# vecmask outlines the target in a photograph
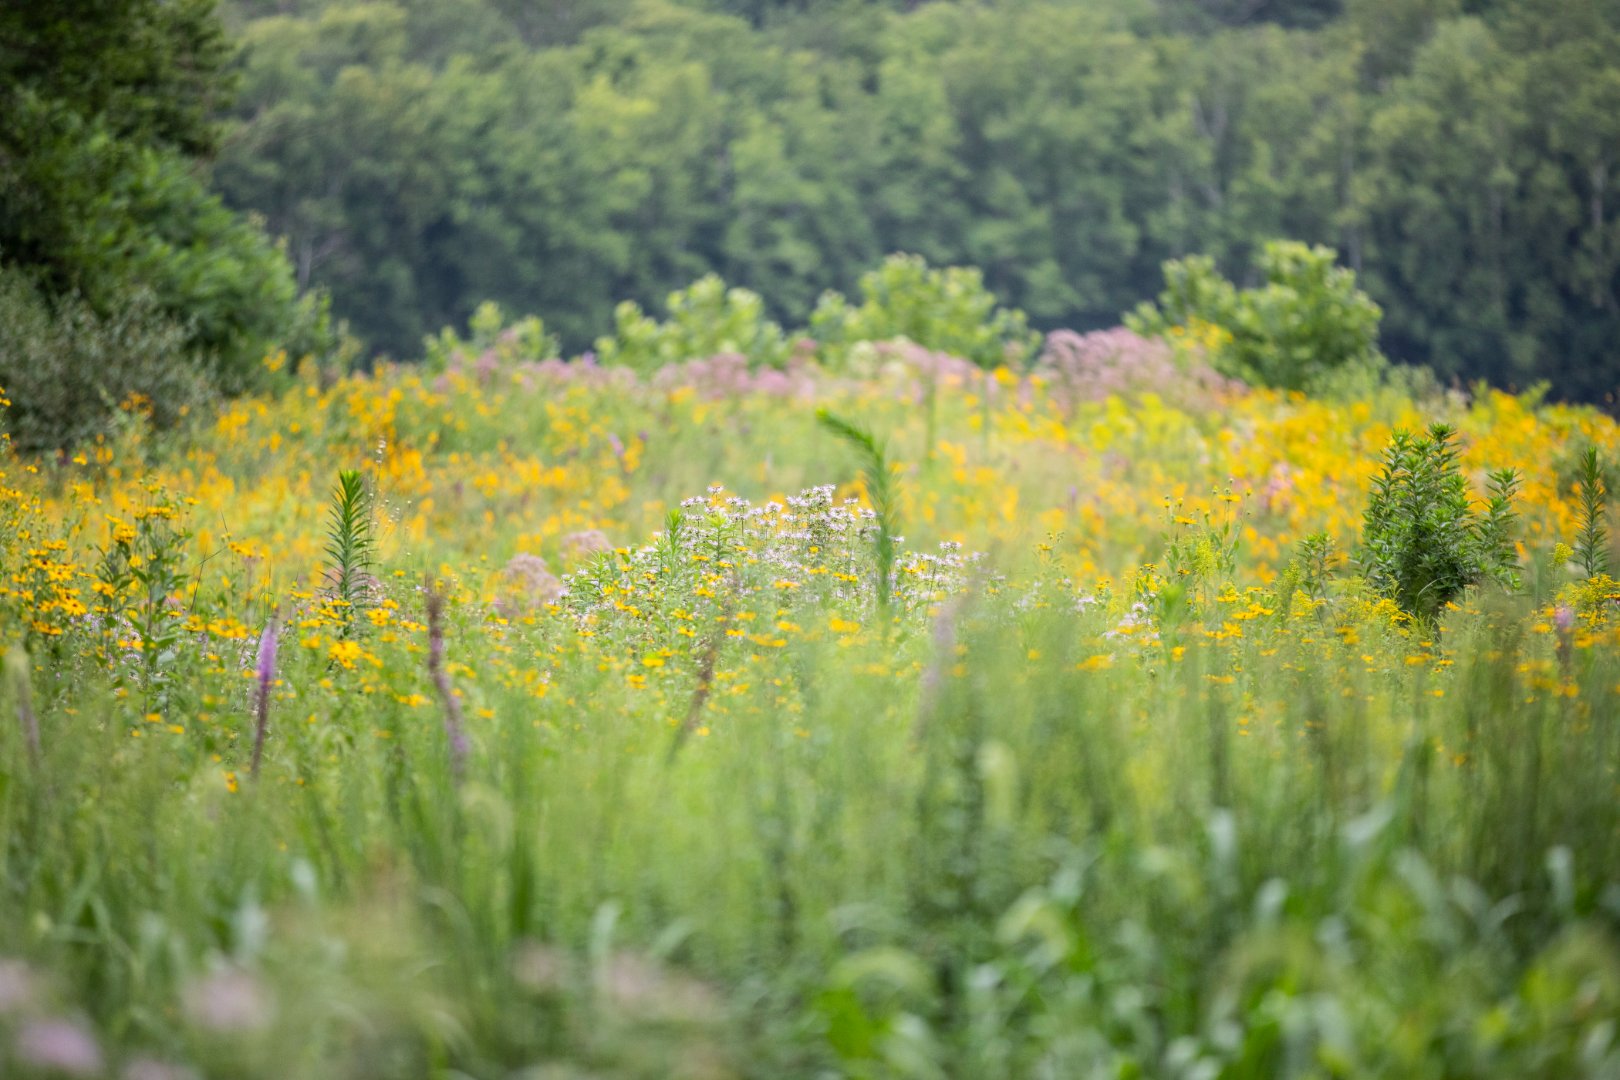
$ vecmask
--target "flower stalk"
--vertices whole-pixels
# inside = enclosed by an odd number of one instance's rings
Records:
[[[277,653],[277,619],[272,615],[261,636],[258,649],[256,668],[255,734],[249,775],[256,779],[259,774],[264,746],[267,734],[270,691],[274,682]]]

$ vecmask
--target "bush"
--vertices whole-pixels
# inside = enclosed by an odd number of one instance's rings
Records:
[[[560,357],[560,347],[556,335],[547,332],[543,320],[535,316],[524,317],[508,325],[500,307],[492,301],[479,306],[468,323],[469,338],[463,340],[452,327],[445,327],[438,335],[428,337],[425,342],[425,364],[429,370],[441,372],[472,362],[480,370],[510,366],[524,362],[539,362]]]
[[[1368,582],[1413,617],[1432,625],[1447,605],[1469,587],[1491,577],[1508,586],[1516,585],[1516,554],[1510,537],[1514,518],[1510,503],[1519,483],[1514,469],[1491,473],[1489,498],[1483,514],[1472,507],[1467,485],[1458,468],[1453,427],[1435,423],[1424,438],[1399,430],[1393,437],[1364,518],[1361,563]]]
[[[0,240],[6,265],[25,270],[47,300],[76,294],[106,319],[135,291],[149,292],[160,310],[187,330],[187,355],[207,365],[214,384],[234,391],[252,387],[261,373],[263,356],[313,314],[301,310],[292,268],[256,220],[230,211],[208,188],[191,160],[161,150],[122,143],[102,123],[65,114],[24,96],[19,101],[18,129],[39,144],[0,185]],[[329,334],[317,333],[312,339],[320,352],[329,346]]]
[[[597,358],[604,365],[623,365],[646,375],[667,365],[725,354],[745,355],[751,368],[784,368],[791,354],[791,347],[779,325],[765,318],[764,302],[759,295],[745,288],[728,288],[719,276],[710,274],[668,297],[669,318],[661,323],[651,317],[632,301],[622,302],[615,310],[615,335],[596,340]]]
[[[123,407],[143,413],[159,426],[167,426],[211,396],[211,384],[201,365],[188,362],[188,329],[164,315],[152,294],[141,292],[128,295],[105,317],[75,295],[62,298],[50,305],[26,276],[11,268],[0,271],[0,385],[12,404],[0,413],[0,423],[18,450],[33,452],[70,447],[106,430]]]
[[[928,349],[967,359],[988,370],[1002,365],[1023,366],[1040,346],[1040,334],[1030,331],[1023,311],[999,307],[996,295],[985,289],[980,270],[960,267],[931,269],[920,255],[895,254],[860,279],[862,303],[855,308],[837,291],[824,294],[812,316],[810,331],[831,363],[839,366],[856,343],[905,338]]]
[[[1258,264],[1266,284],[1258,288],[1240,290],[1217,270],[1212,259],[1201,255],[1164,264],[1165,287],[1156,304],[1144,304],[1125,318],[1128,327],[1146,336],[1168,336],[1176,329],[1211,323],[1229,335],[1210,359],[1220,371],[1258,385],[1306,391],[1320,389],[1334,375],[1359,366],[1379,366],[1377,336],[1382,310],[1356,286],[1354,271],[1335,265],[1336,255],[1330,248],[1276,240],[1265,245]]]
[[[254,388],[263,372],[261,359],[297,327],[302,334],[319,328],[299,326],[313,315],[301,309],[291,266],[255,221],[232,212],[198,180],[184,160],[149,152],[121,178],[108,203],[115,207],[78,261],[87,296],[102,313],[114,311],[132,282],[151,289],[162,310],[186,325],[190,358],[206,362],[209,376],[219,388],[234,393]],[[316,333],[307,349],[323,353],[332,343],[329,334]]]
[[[343,343],[334,330],[322,295],[299,297],[291,266],[256,220],[233,212],[211,193],[192,158],[125,139],[101,116],[86,116],[25,91],[9,101],[10,113],[0,120],[0,144],[27,145],[0,175],[0,246],[9,337],[0,347],[15,408],[11,423],[17,442],[39,448],[67,446],[99,431],[112,414],[100,398],[110,393],[115,403],[134,391],[152,400],[151,415],[160,423],[178,416],[205,388],[234,394],[262,387],[266,356],[285,345],[296,357],[330,361]]]

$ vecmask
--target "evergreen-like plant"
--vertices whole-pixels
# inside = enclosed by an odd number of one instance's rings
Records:
[[[822,427],[854,448],[862,459],[863,477],[877,522],[877,597],[880,608],[887,610],[892,593],[898,538],[897,496],[885,447],[871,431],[821,408],[817,413],[817,419]]]
[[[1574,550],[1575,559],[1589,579],[1607,573],[1609,568],[1606,511],[1607,490],[1599,453],[1595,446],[1588,446],[1579,459],[1580,527]]]
[[[1511,588],[1517,584],[1516,559],[1511,536],[1514,519],[1511,503],[1520,479],[1514,469],[1490,473],[1488,502],[1482,512],[1472,507],[1467,484],[1459,469],[1454,426],[1433,424],[1424,438],[1400,430],[1394,434],[1365,514],[1360,561],[1367,581],[1417,620],[1433,626],[1446,606],[1470,587],[1490,577]]]
[[[366,576],[370,565],[373,546],[370,516],[370,501],[361,474],[356,470],[342,470],[331,496],[326,554],[329,560],[327,570],[328,583],[336,597],[343,604],[344,636],[350,636],[354,627],[354,614],[367,600]]]

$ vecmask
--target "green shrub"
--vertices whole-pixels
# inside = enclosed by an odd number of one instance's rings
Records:
[[[132,291],[149,292],[158,310],[185,328],[188,359],[204,365],[212,382],[230,392],[254,387],[263,371],[261,359],[291,333],[307,334],[318,313],[301,309],[291,265],[255,219],[231,211],[208,187],[191,160],[156,149],[122,144],[101,123],[58,113],[23,98],[35,115],[25,118],[24,130],[41,144],[0,188],[0,254],[8,266],[24,270],[48,300],[76,294],[104,318],[111,318]],[[319,350],[329,347],[329,334],[317,334]]]
[[[622,302],[615,310],[615,334],[596,340],[597,359],[603,364],[626,366],[647,374],[667,365],[728,353],[746,355],[752,367],[784,367],[792,350],[780,326],[765,318],[764,302],[759,295],[745,288],[728,288],[721,278],[711,273],[668,297],[669,318],[661,322],[648,315],[633,301]]]
[[[207,187],[188,158],[119,141],[101,120],[84,119],[22,94],[10,137],[25,132],[34,143],[0,190],[0,233],[8,243],[0,255],[0,326],[0,379],[14,403],[6,422],[18,447],[33,450],[70,446],[104,430],[128,396],[138,393],[155,424],[168,425],[213,391],[238,392],[259,387],[266,370],[262,360],[280,344],[323,358],[335,346],[330,320],[320,296],[299,298],[290,266],[256,221],[230,211]]]
[[[1376,342],[1382,309],[1357,287],[1353,270],[1336,266],[1333,250],[1285,240],[1265,244],[1258,263],[1265,285],[1241,290],[1223,276],[1207,256],[1194,256],[1164,264],[1165,287],[1156,304],[1144,304],[1124,319],[1129,328],[1146,336],[1167,336],[1173,328],[1209,324],[1225,332],[1210,361],[1224,373],[1258,385],[1298,390],[1317,390],[1345,371],[1381,364]]]
[[[438,335],[428,337],[425,342],[425,364],[432,371],[444,371],[455,363],[480,362],[486,357],[503,365],[527,361],[542,361],[560,357],[560,346],[556,335],[547,332],[543,320],[535,316],[528,316],[508,324],[501,308],[491,300],[478,307],[468,323],[469,339],[462,339],[452,327],[446,327]]]
[[[1040,345],[1040,334],[1030,331],[1023,311],[999,307],[997,297],[985,288],[980,270],[961,267],[931,269],[920,255],[895,254],[860,279],[861,303],[855,307],[837,291],[824,294],[812,316],[810,331],[831,363],[841,364],[856,343],[904,338],[929,349],[968,359],[986,370],[1007,364],[1018,368],[1034,356]]]
[[[129,281],[151,289],[162,310],[183,321],[189,335],[189,358],[203,364],[217,387],[233,394],[257,387],[263,373],[262,358],[294,333],[306,334],[314,328],[298,326],[316,313],[301,310],[291,265],[254,220],[232,212],[196,177],[188,162],[149,152],[121,177],[108,201],[115,209],[85,241],[90,246],[78,259],[86,296],[104,313],[113,311]],[[331,346],[329,335],[318,335],[317,352]]]
[[[76,296],[60,297],[53,306],[20,271],[0,268],[0,383],[12,405],[0,412],[0,423],[17,449],[28,453],[70,447],[105,431],[120,414],[121,405],[145,414],[158,426],[168,426],[212,395],[209,379],[200,366],[188,362],[188,330],[163,313],[151,293],[131,293],[105,317]]]
[[[1517,584],[1516,557],[1511,538],[1514,515],[1510,504],[1520,479],[1513,469],[1491,473],[1489,497],[1483,513],[1472,507],[1466,482],[1459,470],[1454,427],[1435,423],[1424,438],[1400,430],[1394,434],[1364,517],[1361,562],[1367,581],[1412,616],[1432,626],[1446,606],[1468,588],[1490,577],[1510,587]]]

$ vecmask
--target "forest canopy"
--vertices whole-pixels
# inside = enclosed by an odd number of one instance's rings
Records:
[[[300,285],[330,287],[336,308],[375,348],[412,356],[425,333],[466,319],[481,300],[541,315],[571,349],[585,348],[624,298],[650,304],[708,272],[761,293],[783,325],[803,325],[824,288],[845,289],[892,250],[982,269],[991,288],[1041,326],[1102,327],[1157,291],[1166,259],[1206,253],[1230,276],[1253,283],[1262,243],[1283,237],[1334,247],[1385,312],[1381,346],[1395,359],[1431,365],[1442,375],[1521,385],[1546,378],[1564,395],[1601,398],[1620,376],[1620,3],[1615,0],[1158,0],[810,3],[805,0],[552,0],[229,0],[241,89],[215,180],[232,206],[259,211],[288,244]]]
[[[120,385],[91,388],[102,400],[163,386],[173,408],[175,348],[205,385],[228,390],[252,380],[267,349],[331,350],[326,303],[371,351],[412,359],[442,326],[463,326],[482,303],[540,316],[570,354],[610,331],[622,301],[659,313],[665,297],[709,274],[758,294],[781,327],[806,327],[826,289],[846,292],[893,251],[981,270],[986,287],[1037,329],[1108,327],[1161,288],[1166,263],[1200,255],[1240,287],[1263,284],[1265,245],[1284,239],[1331,248],[1383,312],[1377,344],[1391,359],[1430,366],[1442,377],[1523,387],[1545,379],[1558,396],[1604,401],[1620,380],[1620,0],[253,0],[70,0],[0,12],[0,307],[14,335],[0,346],[0,375],[15,383],[67,350],[98,371],[128,370]],[[64,384],[53,373],[18,391],[13,424],[67,424],[89,391],[38,404]]]

